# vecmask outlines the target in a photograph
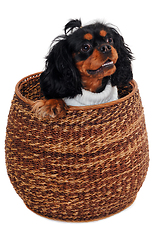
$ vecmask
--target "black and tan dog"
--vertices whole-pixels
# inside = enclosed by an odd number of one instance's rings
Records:
[[[72,20],[65,25],[65,35],[57,37],[54,41],[50,51],[46,59],[46,64],[45,71],[41,74],[40,79],[41,88],[46,100],[40,100],[35,103],[32,110],[41,117],[48,115],[52,117],[61,117],[65,115],[68,105],[81,106],[98,104],[115,100],[118,98],[117,93],[117,87],[120,86],[127,85],[132,78],[131,60],[133,59],[131,50],[129,48],[124,42],[123,38],[114,27],[97,22],[83,27],[81,27],[81,20]]]

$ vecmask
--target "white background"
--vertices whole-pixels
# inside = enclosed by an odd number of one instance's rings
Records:
[[[160,26],[159,1],[155,0],[150,1],[106,0],[97,1],[75,0],[56,1],[20,0],[5,0],[0,3],[0,78],[0,114],[1,118],[0,127],[0,149],[1,153],[0,166],[0,239],[9,239],[24,240],[41,239],[92,240],[102,239],[121,240],[140,240],[147,239],[160,240],[160,150],[160,130],[159,123],[160,109],[159,105],[160,101],[160,78],[159,74],[160,70],[159,62],[160,50]],[[134,78],[138,84],[146,116],[146,121],[149,139],[150,153],[150,165],[147,177],[140,191],[134,204],[126,210],[116,215],[106,219],[89,223],[68,223],[55,221],[46,219],[35,214],[26,208],[23,202],[15,192],[6,173],[4,147],[5,131],[7,122],[7,118],[16,83],[22,78],[30,74],[44,70],[44,58],[48,51],[51,41],[58,35],[63,33],[64,25],[72,18],[81,18],[83,25],[90,23],[95,20],[100,20],[114,24],[118,26],[126,42],[130,47],[133,52],[136,59],[133,63]]]

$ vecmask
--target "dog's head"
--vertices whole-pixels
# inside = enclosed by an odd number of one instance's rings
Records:
[[[131,60],[133,59],[131,51],[124,42],[123,38],[116,29],[107,25],[101,23],[97,23],[81,27],[81,20],[71,20],[65,27],[65,35],[59,37],[54,41],[54,45],[46,58],[46,68],[40,78],[42,90],[46,98],[54,98],[73,97],[81,93],[81,89],[84,88],[92,92],[101,92],[105,87],[109,80],[110,80],[113,86],[126,85],[132,78]]]

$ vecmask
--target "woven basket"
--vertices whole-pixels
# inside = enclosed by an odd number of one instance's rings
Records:
[[[120,99],[113,102],[99,105],[82,107],[70,107],[65,118],[55,120],[50,117],[40,120],[31,112],[31,105],[35,100],[43,98],[40,88],[39,79],[40,73],[38,73],[24,78],[17,83],[8,118],[5,149],[6,153],[6,164],[9,177],[17,193],[23,200],[27,207],[36,213],[49,218],[67,221],[88,221],[95,220],[107,217],[119,212],[131,205],[134,201],[139,190],[143,183],[147,173],[149,162],[148,141],[142,104],[136,82],[133,80],[129,86],[119,90]]]

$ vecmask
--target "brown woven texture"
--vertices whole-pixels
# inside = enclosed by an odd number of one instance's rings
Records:
[[[31,111],[31,103],[34,101],[43,97],[40,90],[39,80],[40,72],[29,76],[23,79],[17,84],[8,119],[5,148],[6,156],[6,164],[9,177],[17,193],[23,200],[27,207],[36,213],[49,218],[67,221],[88,221],[95,220],[107,217],[119,212],[132,204],[146,176],[149,163],[148,141],[142,104],[136,82],[133,80],[129,86],[119,90],[119,94],[124,97],[114,102],[100,105],[85,107],[70,107],[67,113],[66,117],[56,120],[50,118],[38,119]]]

